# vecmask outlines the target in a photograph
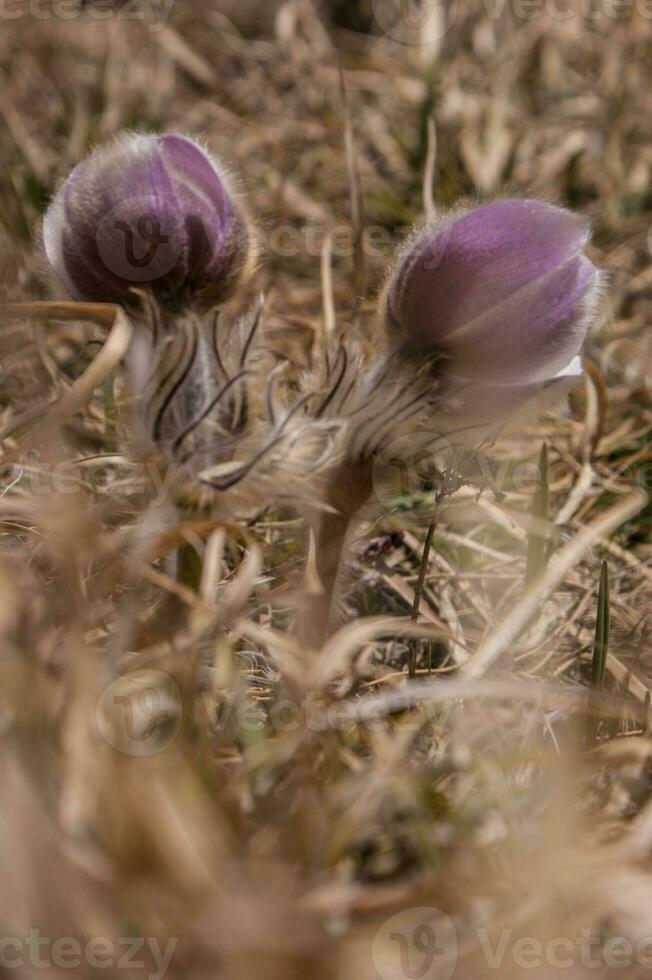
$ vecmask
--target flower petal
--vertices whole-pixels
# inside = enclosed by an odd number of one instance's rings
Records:
[[[244,220],[233,204],[217,166],[193,140],[173,134],[162,135],[126,134],[107,147],[101,147],[78,165],[53,200],[44,220],[44,243],[47,256],[59,277],[76,299],[128,303],[132,286],[149,286],[166,295],[190,288],[197,292],[213,285],[219,295],[236,277],[249,251]]]
[[[550,379],[579,352],[595,305],[599,273],[582,253],[588,239],[588,224],[575,214],[541,202],[510,200],[484,206],[444,225],[424,230],[407,248],[390,283],[387,296],[389,322],[415,351],[438,349],[447,354],[448,371],[454,375],[494,384],[526,384]]]

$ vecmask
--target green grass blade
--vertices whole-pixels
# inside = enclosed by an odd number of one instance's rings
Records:
[[[530,586],[538,577],[545,568],[548,556],[548,543],[545,527],[549,519],[549,498],[548,457],[547,444],[543,443],[539,459],[539,486],[535,495],[532,508],[532,520],[528,539],[526,577],[526,587]]]
[[[593,654],[592,663],[591,689],[593,693],[598,693],[603,690],[608,648],[610,620],[609,574],[607,561],[603,561],[601,570]],[[599,719],[595,709],[595,705],[592,705],[589,745],[595,744]]]

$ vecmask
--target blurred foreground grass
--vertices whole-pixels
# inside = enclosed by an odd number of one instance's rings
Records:
[[[308,366],[323,314],[321,259],[325,230],[334,231],[333,291],[338,321],[369,323],[392,251],[422,212],[429,120],[434,119],[432,190],[436,209],[510,193],[562,202],[590,216],[595,228],[593,259],[609,273],[603,315],[589,343],[587,379],[558,411],[492,447],[486,459],[497,494],[463,488],[438,521],[419,613],[433,635],[418,645],[417,687],[404,686],[408,646],[396,619],[409,616],[419,569],[428,487],[402,488],[356,553],[346,626],[319,655],[298,647],[285,632],[301,596],[305,531],[300,512],[195,512],[160,501],[129,460],[115,407],[124,394],[118,373],[63,430],[3,470],[0,494],[0,756],[2,765],[0,934],[23,944],[2,947],[1,971],[31,977],[37,968],[24,938],[38,928],[49,971],[95,975],[87,944],[99,936],[111,942],[113,973],[157,976],[155,944],[175,939],[169,977],[376,978],[492,976],[481,932],[495,944],[510,929],[500,977],[522,976],[516,940],[571,938],[574,977],[592,972],[578,938],[586,931],[605,975],[644,976],[642,943],[652,937],[652,816],[649,731],[650,511],[650,326],[652,311],[652,109],[649,79],[652,22],[636,2],[621,16],[589,16],[580,2],[565,16],[519,17],[519,5],[449,4],[449,27],[434,44],[405,44],[381,32],[372,4],[198,0],[136,19],[131,4],[81,10],[66,20],[52,8],[17,6],[0,33],[0,272],[5,300],[38,300],[60,295],[47,277],[39,246],[39,220],[52,190],[90,146],[126,128],[179,130],[201,138],[229,162],[264,236],[256,289],[267,294],[266,338],[292,375]],[[67,393],[105,335],[88,323],[11,319],[0,327],[0,406],[4,453],[15,453],[30,424],[15,420]],[[351,194],[340,65],[346,84],[366,224],[387,233],[367,256],[364,296],[347,243]],[[584,743],[602,560],[610,568],[609,636],[594,747]],[[549,576],[519,627],[527,571]],[[141,967],[116,962],[124,937],[142,937]],[[58,964],[53,945],[68,937],[82,949],[79,966]],[[608,958],[613,936],[631,944],[630,965]],[[544,955],[538,976],[557,976],[558,968]],[[544,523],[544,544],[532,532],[531,513]],[[548,446],[544,494],[537,457]]]

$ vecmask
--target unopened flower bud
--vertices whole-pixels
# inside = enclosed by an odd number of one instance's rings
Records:
[[[566,383],[581,372],[579,355],[595,306],[600,274],[583,253],[589,237],[586,222],[571,212],[533,200],[504,200],[473,210],[453,220],[427,228],[411,241],[397,264],[387,291],[387,316],[393,337],[398,333],[409,350],[442,352],[442,371],[485,392],[498,392],[505,406],[515,406],[556,380]]]
[[[43,233],[46,254],[57,275],[76,300],[132,303],[131,287],[150,288],[160,301],[181,305],[190,297],[208,305],[224,300],[233,290],[248,260],[250,249],[246,222],[229,193],[219,165],[191,139],[175,134],[124,134],[108,146],[101,147],[76,166],[54,198],[45,216]]]

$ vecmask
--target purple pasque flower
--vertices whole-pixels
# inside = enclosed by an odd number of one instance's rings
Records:
[[[580,351],[596,305],[600,273],[583,253],[589,237],[587,222],[572,212],[533,200],[503,200],[470,211],[449,221],[426,228],[411,241],[399,259],[387,290],[387,315],[390,331],[401,335],[407,351],[442,353],[440,368],[442,376],[458,383],[458,391],[466,390],[463,402],[479,406],[488,396],[504,409],[516,408],[544,388],[566,385],[581,374]]]
[[[181,135],[125,133],[108,145],[99,148],[77,165],[57,193],[45,215],[43,233],[46,254],[57,275],[76,300],[128,303],[133,300],[130,287],[151,288],[159,300],[177,303],[190,293],[211,302],[218,302],[230,293],[249,257],[249,243],[246,221],[229,194],[224,176],[218,164],[194,141]]]

